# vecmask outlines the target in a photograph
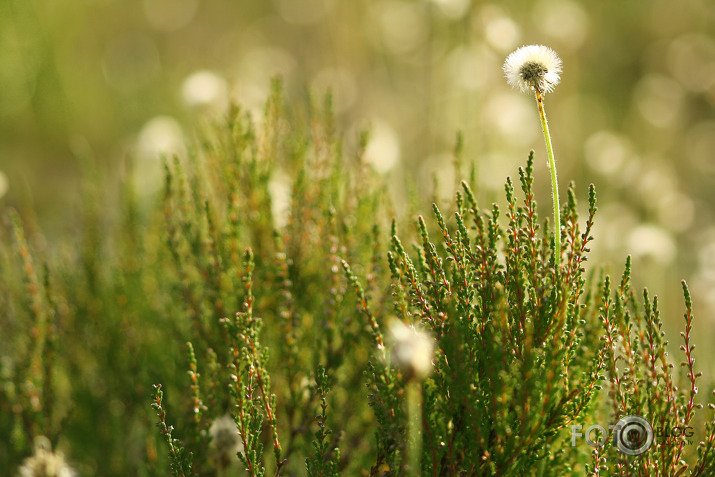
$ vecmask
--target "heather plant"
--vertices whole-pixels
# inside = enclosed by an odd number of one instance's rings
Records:
[[[328,97],[302,106],[286,101],[277,82],[258,127],[247,112],[235,106],[222,121],[204,125],[192,150],[186,156],[165,158],[163,193],[152,203],[140,202],[129,180],[121,192],[122,214],[106,214],[99,208],[99,183],[87,187],[79,240],[53,253],[27,240],[38,235],[30,212],[8,213],[2,237],[0,296],[3,312],[0,424],[6,444],[0,447],[0,465],[25,472],[37,441],[45,454],[56,448],[80,475],[312,475],[712,475],[715,471],[715,428],[712,399],[698,396],[698,379],[691,339],[697,324],[686,284],[684,329],[680,353],[670,356],[656,297],[632,291],[630,259],[616,281],[603,266],[586,267],[597,209],[595,187],[589,187],[583,210],[577,203],[578,188],[570,184],[565,203],[554,206],[559,228],[539,218],[534,189],[534,151],[514,180],[507,178],[502,201],[482,209],[474,178],[456,184],[454,199],[415,217],[396,214],[385,184],[361,159],[369,134],[361,136],[353,149],[346,147]],[[426,210],[418,198],[409,210]],[[640,417],[656,432],[637,426]]]
[[[241,306],[234,318],[223,318],[213,324],[224,323],[227,383],[222,386],[245,450],[238,455],[250,475],[299,473],[304,460],[309,475],[355,474],[359,469],[371,474],[522,475],[537,468],[539,475],[626,474],[633,472],[672,474],[691,468],[691,475],[707,475],[712,465],[713,427],[700,421],[703,440],[696,450],[684,442],[656,441],[650,455],[627,456],[613,439],[596,448],[574,446],[574,423],[612,423],[627,415],[643,416],[656,425],[685,428],[694,422],[696,379],[688,338],[693,317],[686,286],[685,370],[688,386],[679,388],[672,383],[678,378],[667,359],[656,301],[645,294],[641,311],[629,287],[630,261],[615,291],[608,276],[593,271],[589,278],[584,270],[596,208],[595,190],[590,187],[586,223],[580,224],[573,184],[561,215],[564,257],[557,259],[554,236],[539,222],[533,191],[533,152],[518,175],[522,197],[519,201],[511,179],[506,182],[505,222],[497,205],[482,212],[469,183],[463,182],[448,220],[435,203],[431,222],[420,216],[411,233],[400,233],[393,219],[385,241],[378,215],[361,237],[348,234],[368,225],[351,219],[362,208],[375,213],[376,192],[362,189],[342,197],[336,191],[370,183],[359,169],[353,182],[331,174],[342,160],[338,150],[319,161],[320,136],[312,136],[307,147],[314,162],[299,164],[293,193],[294,200],[285,230],[272,243],[279,252],[277,289],[258,300],[258,256],[247,249],[242,266]],[[398,322],[430,330],[438,351],[423,351],[431,360],[432,374],[420,376],[402,357],[400,338],[391,341],[384,336],[395,316]],[[313,249],[324,250],[331,288],[313,288],[309,297],[295,289],[310,263],[300,249],[314,240]],[[338,394],[348,371],[354,383],[362,380],[347,366],[361,357],[368,389],[362,396]],[[284,340],[277,348],[261,347],[259,328],[269,321],[282,328]],[[297,221],[307,215],[303,203],[310,211],[327,210],[323,230],[295,242],[296,227],[321,227],[320,220]],[[280,419],[281,405],[268,378],[283,373],[287,418]],[[327,382],[337,389],[334,405],[342,413],[340,423],[329,418]],[[295,388],[298,382],[319,393],[320,409],[315,420],[301,411],[315,407],[315,393]],[[367,451],[365,435],[372,419],[376,422],[375,439]],[[277,371],[269,371],[267,352],[279,355]],[[194,410],[204,404],[192,383]],[[369,406],[346,419],[346,409]],[[175,464],[199,462],[184,455]],[[313,359],[305,362],[305,349],[313,349]],[[416,408],[422,416],[417,425],[412,417]],[[402,244],[406,236],[411,243],[412,253]],[[164,418],[158,394],[155,407]],[[355,244],[370,239],[365,249]],[[208,367],[216,359],[209,353]],[[207,388],[220,389],[213,381]]]

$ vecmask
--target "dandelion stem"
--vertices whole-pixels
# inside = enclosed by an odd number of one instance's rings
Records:
[[[418,380],[412,380],[407,385],[406,393],[408,412],[408,445],[407,454],[408,474],[414,476],[421,476],[422,432],[422,383]]]
[[[544,103],[543,94],[536,88],[536,98],[539,110],[542,127],[548,155],[550,172],[551,171],[552,191],[554,218],[554,232],[555,254],[558,263],[561,257],[560,222],[560,216],[557,175],[553,150],[546,116],[543,101]]]

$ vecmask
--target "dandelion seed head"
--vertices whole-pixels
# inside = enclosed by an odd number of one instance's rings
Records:
[[[417,379],[421,380],[427,377],[432,370],[433,366],[432,361],[434,354],[434,339],[428,334],[407,326],[397,319],[391,323],[390,328],[391,336],[393,344],[392,351],[392,358],[398,367],[401,369],[408,379]]]
[[[214,420],[209,430],[215,460],[217,465],[224,469],[228,467],[232,461],[237,460],[237,452],[243,452],[243,448],[236,423],[230,415],[227,414]]]
[[[34,450],[34,455],[25,459],[18,473],[20,477],[75,477],[77,474],[66,462],[62,453],[52,451],[49,439],[43,436],[39,436],[35,439]]]
[[[542,93],[551,92],[559,82],[562,69],[562,62],[558,55],[551,49],[542,45],[528,45],[520,48],[511,53],[506,59],[503,68],[508,84],[515,88],[520,88],[523,92],[536,91]]]

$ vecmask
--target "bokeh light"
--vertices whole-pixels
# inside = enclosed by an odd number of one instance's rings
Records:
[[[6,194],[9,188],[9,182],[7,177],[6,174],[1,171],[0,172],[0,199]]]
[[[182,95],[185,102],[190,106],[200,109],[205,108],[213,110],[216,114],[226,108],[228,104],[228,89],[227,82],[220,76],[210,71],[202,70],[193,73],[185,79],[182,85]]]

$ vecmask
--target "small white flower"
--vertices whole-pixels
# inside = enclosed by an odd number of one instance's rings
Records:
[[[515,88],[519,88],[524,92],[535,91],[543,94],[551,91],[559,82],[562,69],[562,62],[558,55],[551,49],[542,45],[528,45],[520,48],[510,54],[506,59],[503,68],[508,84]]]
[[[408,379],[415,378],[421,380],[427,377],[432,370],[433,366],[432,361],[434,354],[434,339],[428,334],[407,326],[398,320],[394,320],[390,325],[390,330],[393,344],[392,351],[392,358],[396,364],[403,372]]]

